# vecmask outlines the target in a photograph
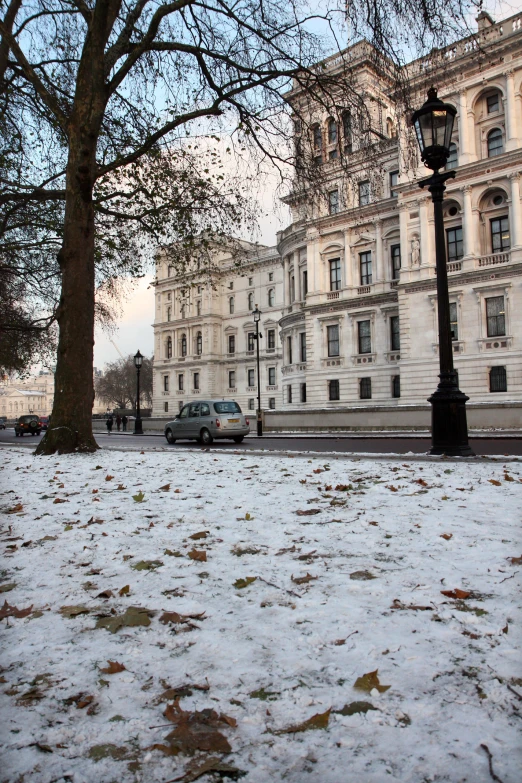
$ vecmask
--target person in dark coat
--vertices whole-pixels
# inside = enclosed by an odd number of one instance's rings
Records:
[[[109,416],[107,419],[106,424],[107,430],[109,435],[110,435],[112,430],[113,424],[113,420],[112,416]]]
[[[120,430],[120,428],[122,420],[119,414],[118,414],[116,418],[116,422],[118,433]]]
[[[128,420],[125,414],[124,414],[121,420],[122,422],[122,428],[123,432],[126,432],[127,430],[127,424]]]

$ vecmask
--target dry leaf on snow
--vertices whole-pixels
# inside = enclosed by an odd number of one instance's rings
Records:
[[[193,560],[203,562],[207,562],[207,555],[205,550],[198,550],[194,549],[188,552],[188,557]]]
[[[256,581],[257,577],[246,577],[243,579],[238,579],[234,582],[233,586],[237,589],[242,589],[246,587],[255,581]]]
[[[96,628],[105,628],[112,633],[116,633],[121,627],[150,626],[150,611],[146,609],[138,607],[129,607],[123,615],[117,615],[99,618],[96,624]]]
[[[390,685],[381,685],[378,676],[378,668],[376,670],[366,673],[357,679],[353,687],[358,690],[369,692],[375,688],[381,693],[383,693],[391,687]]]
[[[276,734],[288,734],[302,732],[310,730],[325,729],[328,727],[329,719],[331,711],[330,707],[326,712],[313,715],[312,717],[299,724],[273,732]]]
[[[9,605],[5,600],[3,605],[0,609],[0,620],[9,617],[14,617],[19,619],[27,617],[31,613],[32,609],[32,605],[26,609],[18,609],[17,607]]]
[[[79,615],[89,613],[90,610],[86,607],[82,605],[69,605],[61,607],[60,612],[63,616],[69,618],[73,618]]]
[[[311,509],[301,510],[297,510],[295,513],[299,516],[308,516],[315,515],[321,513],[322,509],[312,508]]]
[[[108,675],[118,673],[126,670],[126,667],[122,664],[115,661],[107,660],[108,666],[100,669],[101,672]]]
[[[202,613],[182,615],[176,612],[164,612],[162,616],[159,618],[161,623],[166,624],[171,623],[177,624],[188,623],[192,620],[200,620],[205,618],[205,611],[201,612]]]
[[[495,486],[501,486],[501,482],[497,480],[493,479],[489,479],[488,482]]]
[[[208,535],[209,531],[203,531],[196,533],[189,536],[190,539],[195,540],[205,539]]]
[[[457,588],[453,590],[444,590],[440,591],[444,596],[455,599],[466,599],[471,595],[471,591],[465,591]]]
[[[450,540],[453,536],[453,534],[447,533],[443,534],[442,534],[439,536],[446,540]]]
[[[313,580],[317,580],[318,578],[317,576],[313,576],[307,572],[306,576],[300,577],[296,577],[294,578],[293,574],[291,577],[292,582],[299,585],[301,584],[305,584]]]
[[[230,725],[228,716],[219,715],[212,709],[205,709],[200,711],[190,712],[182,710],[177,702],[173,705],[168,705],[164,714],[166,718],[176,725],[174,730],[169,733],[165,739],[167,744],[156,744],[151,747],[157,749],[168,755],[176,755],[180,753],[191,755],[197,751],[203,751],[215,753],[230,753],[232,749],[227,739],[218,729],[222,723]]]

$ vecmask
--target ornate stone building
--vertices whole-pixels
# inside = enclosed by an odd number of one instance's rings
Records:
[[[412,154],[411,133],[382,73],[376,70],[368,45],[361,43],[347,50],[371,118],[371,130],[380,140],[369,158],[363,137],[348,114],[334,117],[320,110],[310,118],[311,132],[295,128],[301,144],[310,145],[324,185],[324,194],[305,205],[296,191],[288,197],[294,222],[277,236],[277,249],[251,250],[251,272],[238,279],[224,261],[218,289],[188,292],[183,309],[178,286],[168,279],[160,263],[156,292],[155,413],[165,415],[165,404],[190,397],[194,393],[231,395],[248,408],[256,394],[253,356],[249,337],[254,328],[249,313],[254,302],[263,310],[263,332],[276,330],[274,352],[267,355],[268,341],[263,344],[262,407],[291,411],[368,406],[390,409],[423,403],[436,388],[438,367],[433,209],[430,197],[415,184],[428,174]],[[410,63],[408,69],[420,107],[431,84],[439,88],[439,97],[458,108],[448,165],[456,170],[456,178],[448,182],[444,209],[454,354],[461,388],[477,403],[522,401],[522,216],[519,175],[522,170],[522,14],[496,24],[485,12],[478,17],[479,36],[460,41],[427,60]],[[326,68],[341,74],[344,54],[325,60]],[[275,298],[268,307],[270,282],[274,284]],[[297,107],[301,97],[296,90],[291,99]],[[196,373],[199,390],[191,381]]]

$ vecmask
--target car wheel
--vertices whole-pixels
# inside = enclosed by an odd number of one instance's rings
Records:
[[[173,436],[172,430],[168,429],[165,434],[167,441],[169,444],[173,444],[177,441],[176,440]]]
[[[208,445],[212,444],[214,439],[208,429],[204,428],[200,431],[200,435],[199,442],[200,442],[204,445]]]
[[[244,436],[235,436],[233,439],[235,443],[242,443],[243,439],[244,441]]]

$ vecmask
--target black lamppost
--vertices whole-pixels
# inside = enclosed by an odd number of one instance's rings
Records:
[[[434,206],[437,291],[440,372],[438,388],[429,399],[432,406],[432,443],[431,454],[444,454],[454,456],[473,456],[473,451],[469,447],[465,403],[469,398],[458,388],[458,377],[454,367],[450,319],[445,237],[442,206],[446,180],[455,177],[455,170],[440,172],[447,162],[456,109],[452,105],[444,103],[438,98],[436,89],[431,87],[428,92],[428,100],[413,114],[412,119],[424,164],[435,173],[427,179],[418,183],[420,188],[428,187]]]
[[[255,309],[252,314],[256,327],[255,340],[256,338],[257,368],[257,436],[263,436],[263,430],[261,406],[261,396],[260,387],[261,383],[260,374],[260,357],[259,353],[260,349],[260,339],[262,336],[259,331],[259,324],[261,317],[261,312],[256,304]]]
[[[137,373],[137,385],[136,408],[136,414],[134,431],[134,435],[143,435],[142,423],[140,407],[140,374],[143,358],[139,350],[134,357],[134,361]]]

